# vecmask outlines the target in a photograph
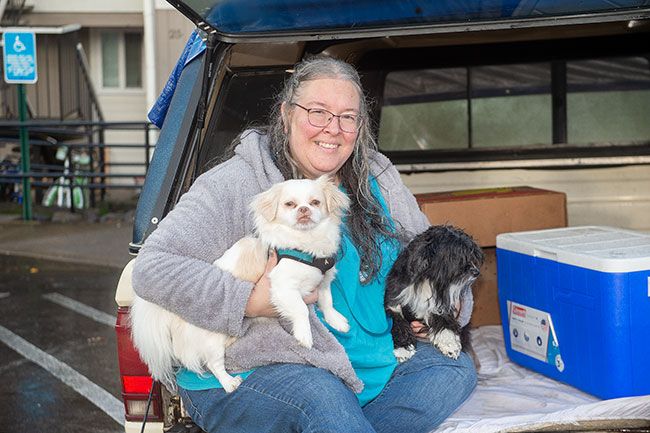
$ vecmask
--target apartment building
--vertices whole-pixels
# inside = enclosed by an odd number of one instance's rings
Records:
[[[2,14],[2,28],[27,27],[36,33],[39,83],[27,86],[28,104],[35,119],[71,120],[87,117],[72,113],[76,110],[65,108],[71,91],[63,84],[65,80],[82,81],[83,75],[72,70],[78,61],[75,51],[77,43],[81,43],[87,59],[89,85],[93,87],[105,121],[113,122],[134,121],[145,121],[147,113],[166,81],[193,28],[193,24],[163,0],[1,0],[0,7]],[[142,150],[123,148],[109,148],[105,158],[115,165],[107,169],[113,173],[125,173],[134,171],[128,164],[143,160]],[[105,137],[107,143],[143,143],[144,132],[108,130]],[[5,85],[6,99],[15,97],[15,91]],[[121,183],[140,183],[140,178],[120,179]],[[0,118],[16,118],[4,108]]]

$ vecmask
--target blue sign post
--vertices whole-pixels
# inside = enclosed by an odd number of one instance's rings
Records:
[[[31,84],[37,81],[36,47],[35,40],[35,36],[33,32],[8,31],[3,33],[4,77],[6,83],[27,84]]]
[[[19,119],[21,123],[19,130],[21,149],[22,195],[23,209],[23,219],[32,220],[31,199],[31,183],[29,175],[30,169],[30,154],[28,132],[24,124],[27,119],[27,111],[26,94],[24,84],[34,84],[37,80],[36,47],[34,32],[14,31],[5,31],[3,35],[4,78],[7,83],[17,84],[18,90]]]

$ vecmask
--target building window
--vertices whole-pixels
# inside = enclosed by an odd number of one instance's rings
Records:
[[[102,87],[108,89],[137,89],[142,88],[142,33],[136,32],[114,31],[102,31],[100,34],[101,46],[101,59],[102,65],[101,70],[102,74],[101,79]]]

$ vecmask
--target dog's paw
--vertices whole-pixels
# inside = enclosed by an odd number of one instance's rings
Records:
[[[236,390],[242,382],[244,380],[239,376],[232,376],[228,379],[225,379],[220,381],[221,384],[226,393],[230,393]]]
[[[459,356],[462,348],[461,343],[460,336],[448,329],[443,329],[443,330],[434,335],[431,340],[432,344],[440,350],[444,355],[454,359],[457,359]]]
[[[416,352],[414,345],[410,345],[406,347],[401,347],[394,349],[394,354],[396,358],[399,363],[403,363],[404,362],[411,358]]]
[[[313,344],[311,329],[308,327],[294,327],[293,335],[301,345],[307,348],[312,348]]]
[[[323,316],[326,322],[333,328],[338,331],[343,333],[347,333],[350,329],[348,321],[344,316],[337,311],[333,309],[328,309],[327,311],[323,311]]]

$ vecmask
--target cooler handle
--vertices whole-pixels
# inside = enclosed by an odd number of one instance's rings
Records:
[[[534,257],[537,257],[555,261],[557,261],[557,253],[538,249],[534,249],[533,252]]]

